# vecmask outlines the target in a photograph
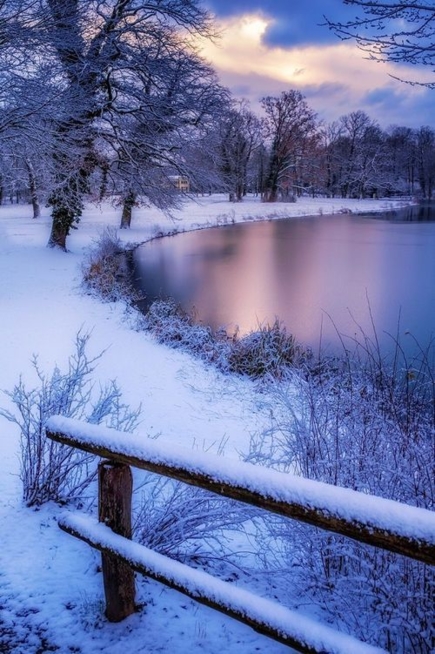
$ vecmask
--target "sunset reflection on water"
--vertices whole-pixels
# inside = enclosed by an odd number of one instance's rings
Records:
[[[235,225],[192,232],[154,241],[138,248],[135,253],[136,274],[141,277],[141,286],[149,301],[159,297],[173,297],[187,309],[195,309],[198,320],[215,328],[224,326],[231,333],[237,326],[241,333],[247,333],[263,323],[271,323],[278,317],[299,341],[316,347],[321,335],[324,344],[337,343],[337,329],[348,337],[362,331],[372,334],[372,319],[382,340],[384,330],[395,335],[400,314],[401,332],[408,330],[423,343],[435,332],[435,256],[435,223],[394,222],[365,217],[336,215]]]

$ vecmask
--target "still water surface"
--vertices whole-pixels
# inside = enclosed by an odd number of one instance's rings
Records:
[[[284,219],[267,222],[247,223],[192,232],[152,241],[138,248],[134,254],[134,273],[148,304],[156,298],[172,297],[186,309],[195,309],[199,321],[217,327],[225,326],[229,332],[238,326],[242,334],[256,328],[259,323],[272,323],[277,316],[300,342],[316,348],[320,343],[334,349],[339,343],[337,331],[352,338],[361,329],[372,335],[372,317],[381,342],[392,342],[384,333],[396,334],[398,329],[405,340],[411,340],[408,331],[424,346],[435,333],[435,212],[426,208],[419,213],[401,212],[391,215],[364,216],[340,215]]]

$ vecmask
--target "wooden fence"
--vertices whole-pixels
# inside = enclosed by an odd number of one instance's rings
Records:
[[[77,448],[104,458],[99,467],[99,521],[83,514],[67,513],[59,518],[59,527],[101,551],[107,616],[110,621],[119,621],[134,612],[135,583],[134,570],[180,591],[198,601],[233,617],[258,631],[303,653],[358,654],[372,654],[383,651],[286,608],[161,555],[131,541],[132,466],[172,478],[289,518],[295,519],[356,540],[430,564],[435,566],[435,512],[415,507],[244,463],[172,446],[168,448],[153,440],[57,416],[47,422],[47,436],[57,442]]]

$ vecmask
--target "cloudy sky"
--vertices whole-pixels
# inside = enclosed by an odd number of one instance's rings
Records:
[[[433,111],[435,92],[420,86],[412,86],[393,79],[391,75],[404,79],[415,78],[415,68],[369,61],[351,42],[342,42],[324,25],[325,15],[330,19],[352,18],[355,12],[344,5],[342,0],[207,0],[206,4],[216,16],[222,35],[218,45],[207,44],[204,48],[204,56],[213,63],[223,84],[229,87],[235,96],[248,99],[253,109],[259,107],[259,100],[266,95],[278,96],[283,90],[296,89],[301,91],[310,105],[325,121],[330,122],[352,111],[362,109],[385,128],[393,124],[414,127],[424,125],[435,125],[435,115]],[[419,80],[431,79],[431,70],[420,71]]]

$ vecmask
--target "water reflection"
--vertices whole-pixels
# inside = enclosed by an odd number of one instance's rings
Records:
[[[404,208],[389,212],[385,215],[380,214],[379,217],[382,221],[386,218],[389,220],[403,222],[409,221],[414,222],[431,222],[435,221],[435,203],[431,201],[425,201],[418,204],[413,205]]]
[[[357,334],[361,329],[370,334],[372,319],[382,340],[387,341],[383,332],[396,333],[399,316],[402,333],[409,331],[424,344],[435,331],[435,223],[428,220],[383,220],[376,216],[364,217],[337,215],[236,225],[193,232],[151,242],[137,249],[134,255],[135,272],[148,303],[159,297],[173,297],[187,309],[194,307],[200,320],[217,328],[224,325],[231,332],[237,325],[242,333],[255,329],[261,322],[272,322],[278,316],[300,341],[316,347],[321,336],[324,345],[338,343],[337,330],[349,336]]]

